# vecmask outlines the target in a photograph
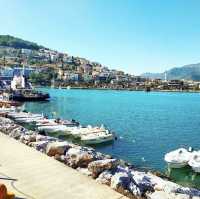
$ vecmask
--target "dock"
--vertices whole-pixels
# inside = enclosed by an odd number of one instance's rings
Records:
[[[15,193],[17,199],[106,199],[126,199],[128,198],[120,194],[113,190],[108,186],[99,184],[92,179],[65,165],[46,155],[39,152],[34,149],[23,144],[1,133],[0,134],[0,182],[5,184],[10,192]]]

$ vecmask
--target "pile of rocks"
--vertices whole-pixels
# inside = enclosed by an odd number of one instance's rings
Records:
[[[99,183],[104,184],[109,186],[113,189],[117,191],[130,198],[137,199],[145,198],[150,199],[179,199],[200,198],[200,191],[196,189],[189,188],[185,188],[181,186],[162,178],[155,175],[150,172],[141,172],[127,164],[122,161],[115,159],[109,155],[102,154],[96,151],[92,148],[88,147],[79,146],[72,143],[55,138],[47,136],[40,135],[36,132],[28,130],[9,119],[0,117],[1,132],[27,145],[56,159],[84,174],[94,179]]]

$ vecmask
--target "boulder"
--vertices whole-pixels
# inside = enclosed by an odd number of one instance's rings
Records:
[[[9,135],[11,137],[15,139],[19,140],[21,136],[21,132],[20,131],[16,131],[14,130],[10,132]]]
[[[111,188],[112,188],[117,191],[117,190],[123,188],[121,189],[127,190],[131,181],[131,176],[126,172],[118,172],[114,174],[111,179]]]
[[[101,173],[106,170],[110,170],[116,168],[118,165],[118,160],[114,159],[107,159],[103,160],[100,160],[94,161],[90,163],[89,163],[88,167],[89,171],[93,172],[92,173],[92,177],[95,178]]]
[[[79,166],[76,170],[85,175],[90,177],[92,174],[87,168],[81,168]]]
[[[130,189],[133,193],[133,189],[136,190],[137,190],[137,188],[131,181],[131,177],[129,172],[118,172],[114,174],[111,179],[111,185],[110,183],[111,188],[112,188],[118,192],[132,199],[138,199],[136,198],[140,199],[139,198],[141,199],[141,197],[138,197],[132,194],[129,190]]]
[[[132,177],[131,181],[132,181],[134,185],[131,185],[131,187],[129,187],[134,189],[128,189],[135,195],[142,196],[147,192],[152,192],[154,191],[154,187],[155,183],[152,179],[150,175],[146,174],[145,172],[141,172],[132,170],[131,175],[131,179]],[[135,187],[136,185],[136,189]]]
[[[39,135],[40,134],[36,135],[36,142],[43,141],[47,141],[48,139],[48,137],[47,136]]]
[[[60,142],[56,141],[57,142],[52,142],[48,143],[47,147],[46,148],[46,154],[49,156],[55,156],[56,154],[60,155],[64,155],[69,148],[71,148],[71,146],[68,142],[64,141]]]
[[[181,194],[169,193],[162,191],[156,191],[152,193],[148,193],[146,196],[147,199],[189,199],[191,198],[187,195]]]
[[[98,183],[103,184],[110,186],[111,182],[112,175],[113,177],[112,171],[108,170],[103,171],[101,174],[100,174],[96,180]]]
[[[49,142],[48,140],[44,141],[46,140],[43,141],[31,142],[30,145],[32,147],[39,151],[44,152],[46,151],[46,148]]]
[[[24,134],[26,135],[22,134],[21,138],[20,136],[20,141],[24,143],[36,142],[36,135],[38,134]]]
[[[82,167],[82,168],[87,167],[89,163],[96,159],[96,157],[93,151],[87,149],[87,148],[77,146],[72,148],[71,147],[68,151],[67,150],[66,157],[67,162],[66,160],[67,165],[68,165],[73,168]]]
[[[192,188],[190,188],[180,187],[173,192],[183,194],[190,196],[190,198],[197,197],[199,197],[200,199],[200,190],[199,190]]]

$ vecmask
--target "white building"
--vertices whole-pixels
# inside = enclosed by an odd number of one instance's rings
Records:
[[[28,56],[32,53],[32,50],[30,49],[23,49],[21,50],[22,54],[24,54]]]

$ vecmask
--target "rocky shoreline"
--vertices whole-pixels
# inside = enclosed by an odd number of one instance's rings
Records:
[[[142,172],[125,162],[114,158],[109,155],[106,155],[96,151],[93,148],[80,146],[72,143],[55,138],[38,134],[37,132],[28,130],[12,121],[11,119],[0,117],[1,132],[17,140],[22,143],[27,145],[51,157],[95,180],[99,183],[107,185],[116,191],[132,199],[195,199],[200,198],[200,190],[184,187],[172,182],[167,179],[164,179],[155,175],[151,172]]]

